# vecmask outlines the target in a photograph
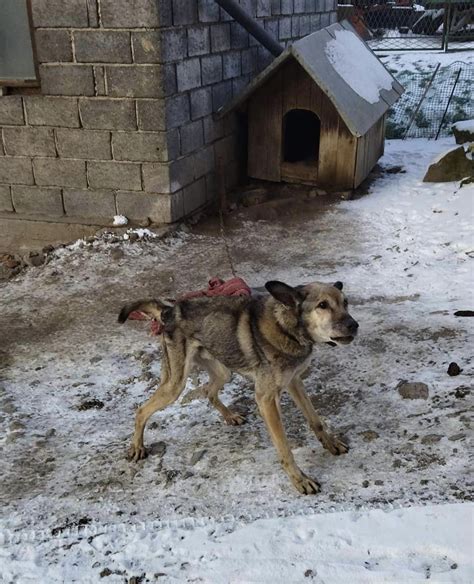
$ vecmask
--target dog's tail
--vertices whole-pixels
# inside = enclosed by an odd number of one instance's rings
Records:
[[[122,324],[126,321],[133,312],[137,312],[150,318],[150,319],[154,319],[162,323],[166,323],[171,315],[173,310],[173,305],[161,301],[159,300],[152,299],[148,300],[143,300],[128,304],[122,308],[118,317],[118,322]]]

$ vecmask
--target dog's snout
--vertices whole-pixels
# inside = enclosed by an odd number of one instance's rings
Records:
[[[348,320],[346,325],[351,334],[356,334],[359,327],[359,326],[358,322],[353,319],[351,316]]]

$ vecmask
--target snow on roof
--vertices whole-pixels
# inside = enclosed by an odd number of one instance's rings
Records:
[[[348,30],[336,30],[334,39],[330,40],[325,47],[326,56],[336,71],[349,86],[361,97],[370,103],[377,103],[380,99],[380,90],[384,89],[388,91],[392,90],[392,75],[383,67],[373,66],[373,56],[360,41],[355,34]]]
[[[290,59],[295,59],[332,102],[349,129],[355,136],[362,136],[380,119],[403,92],[403,88],[356,33],[349,23],[345,21],[330,26],[305,37],[289,47],[261,73],[225,108],[219,112],[222,116],[241,105],[278,70],[283,63]]]
[[[474,119],[472,120],[466,120],[457,122],[453,124],[453,128],[455,128],[459,131],[469,131],[474,132]]]

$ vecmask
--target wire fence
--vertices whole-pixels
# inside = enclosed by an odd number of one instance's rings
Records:
[[[357,0],[352,0],[351,4],[339,4],[339,20],[348,19],[374,51],[411,50],[474,49],[474,0],[416,0]]]
[[[387,120],[386,131],[387,138],[428,138],[435,139],[440,136],[446,136],[452,134],[452,124],[459,120],[474,119],[474,66],[461,61],[457,61],[448,66],[435,68],[422,73],[416,73],[412,71],[400,72],[397,76],[399,81],[405,88],[405,92],[389,112]]]

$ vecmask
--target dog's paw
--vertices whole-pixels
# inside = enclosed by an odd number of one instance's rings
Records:
[[[231,412],[231,413],[225,416],[225,422],[229,425],[237,426],[240,425],[244,424],[246,420],[245,417],[237,413],[233,412]]]
[[[320,438],[323,447],[336,456],[347,453],[349,449],[348,445],[334,436],[327,434]]]
[[[300,493],[305,495],[316,494],[320,492],[321,488],[320,484],[316,481],[310,478],[303,473],[298,477],[292,480],[293,484]]]
[[[137,462],[146,458],[147,456],[147,452],[144,446],[139,446],[131,445],[127,453],[127,459],[132,462]]]

